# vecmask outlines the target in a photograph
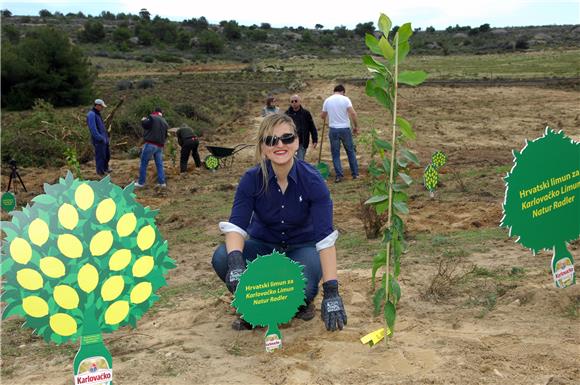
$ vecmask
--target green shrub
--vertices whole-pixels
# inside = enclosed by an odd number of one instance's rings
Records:
[[[67,150],[76,154],[80,162],[86,161],[91,158],[91,149],[88,129],[85,124],[85,119],[81,118],[68,121],[62,112],[55,110],[50,103],[36,99],[32,112],[28,112],[14,123],[8,126],[4,125],[1,132],[2,152],[3,162],[14,158],[20,166],[60,166],[65,164],[65,154]]]

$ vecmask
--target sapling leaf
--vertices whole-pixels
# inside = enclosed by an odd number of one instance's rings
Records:
[[[392,302],[396,305],[398,302],[401,296],[401,289],[399,284],[397,280],[391,275],[389,279],[390,285],[391,286],[390,293]]]
[[[374,314],[376,317],[379,313],[380,314],[383,302],[386,296],[385,288],[381,287],[375,292],[375,293],[373,297],[374,310]]]
[[[388,200],[388,195],[377,195],[379,196],[374,196],[370,198],[366,201],[363,203],[368,204],[373,204],[378,203],[383,201]]]
[[[403,62],[407,55],[410,49],[410,47],[409,42],[404,42],[399,44],[398,55],[398,60],[399,64]]]
[[[405,148],[401,148],[399,151],[402,156],[413,163],[418,166],[419,165],[419,161],[417,157],[412,151]]]
[[[392,332],[394,329],[395,322],[396,316],[396,308],[394,304],[390,301],[387,299],[384,309],[384,317],[386,321],[387,325]]]
[[[413,181],[413,180],[410,176],[405,173],[401,172],[398,173],[398,174],[404,182],[405,183],[408,185],[410,185]]]
[[[387,74],[387,70],[385,66],[381,63],[375,60],[372,56],[368,55],[364,55],[366,56],[363,56],[363,62],[367,67],[367,69],[371,72],[377,72],[383,74]]]
[[[390,43],[388,41],[383,35],[379,40],[378,44],[379,48],[381,51],[381,55],[386,59],[390,61],[392,61],[394,57],[394,50]]]
[[[382,250],[377,253],[373,259],[372,276],[372,285],[374,289],[375,283],[375,278],[377,270],[381,267],[385,265],[386,259],[386,250]]]
[[[387,150],[392,150],[392,146],[389,142],[379,139],[375,139],[374,144],[379,148],[380,148]]]
[[[403,201],[403,202],[407,201],[408,197],[408,196],[406,193],[402,192],[395,192],[393,195],[393,201],[396,202]]]
[[[408,22],[399,27],[400,28],[396,31],[399,36],[399,50],[401,44],[407,42],[410,37],[412,36],[413,32],[411,25],[412,24]]]
[[[393,206],[396,210],[402,214],[408,214],[409,212],[407,205],[405,202],[393,202]]]
[[[379,47],[379,41],[374,35],[367,33],[365,35],[365,43],[368,48],[374,53],[378,55],[382,55],[382,51]]]
[[[388,209],[389,205],[389,201],[387,200],[386,200],[375,205],[376,214],[381,215]]]
[[[381,14],[378,23],[379,30],[385,35],[388,36],[392,26],[392,23],[390,19],[386,14],[382,13]]]
[[[412,86],[416,86],[424,82],[427,78],[427,74],[423,71],[402,71],[398,76],[397,80],[400,83],[406,84]]]

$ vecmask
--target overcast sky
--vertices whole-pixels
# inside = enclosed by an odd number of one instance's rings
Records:
[[[237,0],[192,1],[182,0],[104,0],[100,1],[40,0],[26,1],[0,1],[1,8],[10,10],[13,15],[38,15],[39,10],[46,9],[52,12],[72,13],[82,12],[86,15],[98,16],[104,9],[116,14],[120,12],[138,14],[141,8],[146,8],[153,16],[157,15],[176,21],[204,16],[214,25],[223,20],[235,20],[243,26],[268,22],[274,27],[288,26],[313,28],[315,24],[322,24],[326,29],[342,25],[352,29],[357,23],[371,21],[376,22],[381,12],[386,13],[396,26],[410,21],[414,28],[432,26],[439,30],[455,25],[476,27],[488,22],[492,27],[565,24],[580,24],[580,0],[484,0],[480,1],[460,0],[352,0],[348,1],[306,0],[277,1]]]

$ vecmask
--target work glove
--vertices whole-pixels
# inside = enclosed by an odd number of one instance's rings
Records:
[[[237,287],[241,275],[245,269],[245,260],[241,251],[237,250],[234,250],[227,255],[228,268],[225,279],[226,286],[231,293],[234,293]]]
[[[334,331],[338,329],[342,330],[347,323],[347,317],[343,302],[338,292],[338,282],[335,280],[331,280],[323,283],[323,297],[321,309],[321,315],[327,330]]]

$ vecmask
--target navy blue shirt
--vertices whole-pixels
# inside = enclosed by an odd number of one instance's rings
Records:
[[[229,222],[245,230],[250,237],[264,242],[285,245],[290,245],[311,242],[318,242],[325,238],[333,232],[333,205],[328,188],[317,170],[308,163],[295,159],[288,176],[288,184],[285,194],[281,191],[270,163],[267,163],[269,178],[267,191],[263,191],[263,180],[261,168],[256,166],[248,170],[241,179],[237,189]]]

